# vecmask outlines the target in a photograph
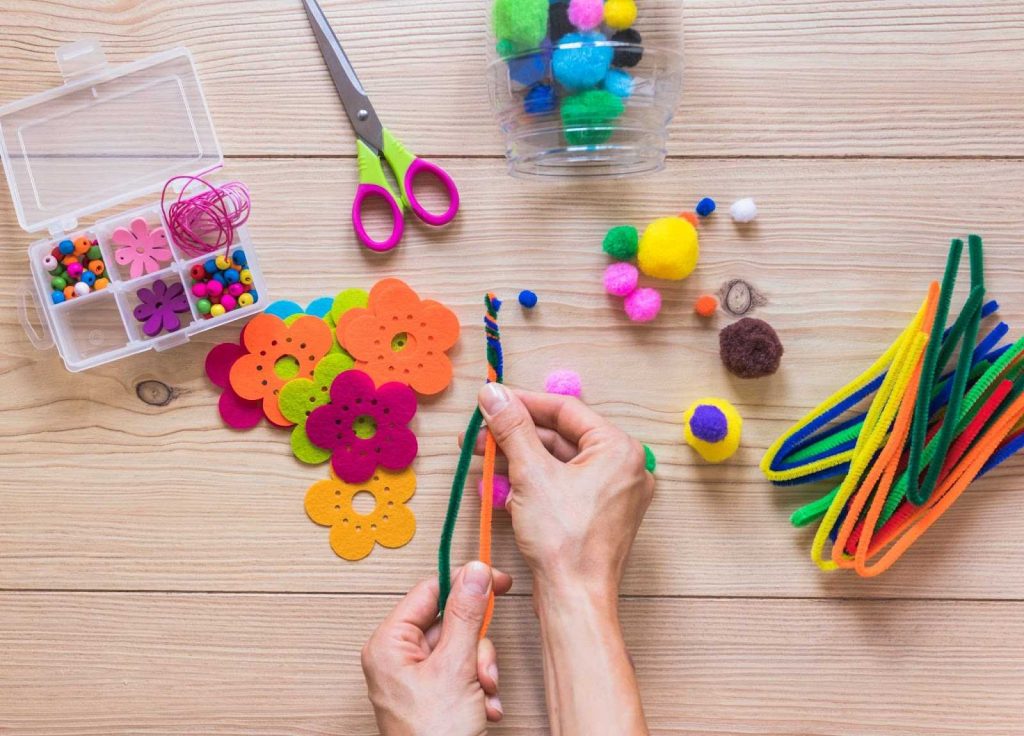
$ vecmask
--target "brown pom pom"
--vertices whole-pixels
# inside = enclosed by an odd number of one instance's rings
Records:
[[[778,370],[784,350],[778,335],[770,325],[762,320],[748,317],[742,319],[722,329],[719,334],[720,354],[723,363],[730,372],[741,378],[757,378],[773,374]]]

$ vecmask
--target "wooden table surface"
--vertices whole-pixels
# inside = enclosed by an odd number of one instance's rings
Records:
[[[1017,461],[979,482],[891,572],[875,580],[819,572],[807,558],[811,532],[790,528],[787,514],[813,492],[771,488],[755,466],[773,437],[876,357],[904,325],[942,267],[949,239],[975,230],[985,236],[989,285],[1011,327],[1024,324],[1024,204],[1024,8],[1018,0],[784,0],[688,0],[685,9],[686,92],[672,126],[671,157],[662,174],[626,181],[533,183],[508,178],[484,83],[485,2],[326,1],[324,5],[383,118],[413,148],[451,170],[465,198],[457,224],[437,234],[412,226],[400,250],[388,258],[370,257],[356,245],[346,216],[356,181],[351,134],[298,0],[78,0],[7,0],[0,11],[0,104],[59,85],[54,48],[82,36],[99,39],[114,63],[184,44],[194,52],[230,175],[247,181],[253,192],[252,232],[275,296],[304,301],[394,274],[456,310],[467,330],[454,355],[454,386],[420,408],[416,539],[402,550],[378,550],[359,564],[339,560],[303,511],[304,490],[326,472],[292,459],[285,434],[265,427],[239,434],[223,428],[201,366],[208,346],[238,333],[227,327],[165,354],[147,353],[78,376],[66,372],[55,352],[39,353],[27,341],[15,313],[31,235],[20,231],[6,193],[0,200],[0,734],[375,734],[358,662],[358,648],[401,593],[431,571],[457,445],[484,368],[478,333],[481,292],[536,289],[542,302],[532,315],[511,304],[503,319],[509,382],[534,389],[556,367],[580,371],[588,402],[654,448],[659,460],[657,494],[628,566],[622,610],[652,729],[656,734],[1024,734],[1024,568],[1019,561],[1024,513]],[[652,326],[631,325],[600,289],[600,239],[608,226],[675,213],[706,194],[725,204],[750,194],[762,209],[756,226],[742,234],[720,213],[702,229],[702,260],[694,277],[665,289],[665,309]],[[518,578],[514,594],[498,604],[493,632],[501,660],[505,721],[494,733],[546,734],[539,653],[526,571],[515,550],[507,518],[497,519],[495,558]],[[782,370],[769,380],[733,381],[718,364],[716,330],[734,319],[721,312],[709,326],[692,315],[693,300],[738,278],[765,298],[753,313],[774,323],[787,347]],[[680,412],[703,394],[729,397],[745,416],[743,447],[731,464],[705,467],[681,441]],[[455,544],[460,560],[473,555],[473,513]]]

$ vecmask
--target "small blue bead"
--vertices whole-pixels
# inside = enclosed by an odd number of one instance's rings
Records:
[[[251,289],[248,293],[252,296],[254,303],[259,301],[259,297],[258,293],[255,289]]]
[[[232,259],[235,264],[240,266],[243,268],[247,267],[247,258],[243,250],[236,250],[232,255]]]
[[[89,271],[85,271],[82,275],[80,280],[90,286],[94,286],[96,281],[96,276],[93,272]]]
[[[60,252],[64,255],[69,255],[74,253],[74,243],[70,240],[63,240],[58,244],[58,248]]]
[[[713,213],[716,208],[716,204],[714,200],[708,197],[704,197],[697,204],[695,210],[698,215],[702,217],[706,217]]]
[[[208,259],[203,265],[204,269],[207,273],[212,275],[217,273],[219,269],[217,267],[215,259]]]
[[[223,277],[226,283],[229,284],[237,283],[240,277],[239,272],[233,269],[229,269],[223,272]]]
[[[227,282],[223,273],[221,272],[217,272],[212,275],[212,279],[217,281],[223,285],[227,285]]]
[[[530,290],[522,290],[518,297],[519,302],[524,308],[530,309],[537,305],[538,299],[537,294]]]
[[[54,304],[59,304],[65,302],[66,298],[62,291],[54,291],[51,295]]]

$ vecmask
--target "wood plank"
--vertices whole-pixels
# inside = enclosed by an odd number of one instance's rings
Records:
[[[672,155],[959,155],[1024,156],[1024,7],[1016,0],[986,0],[967,4],[933,0],[870,2],[863,0],[810,0],[777,6],[749,0],[688,0],[683,7],[685,95],[672,126]],[[52,52],[59,45],[85,36],[101,40],[113,62],[128,62],[159,50],[185,44],[194,52],[224,149],[230,155],[353,155],[352,137],[299,4],[259,0],[225,0],[214,8],[201,0],[78,4],[37,0],[21,0],[0,10],[0,68],[7,70],[0,102],[7,102],[61,83]],[[474,0],[454,0],[423,11],[415,4],[368,0],[355,4],[324,0],[324,5],[385,122],[422,154],[500,155],[504,148],[490,109],[485,80],[487,6]]]
[[[541,305],[528,315],[512,301],[503,314],[509,380],[517,386],[539,388],[550,369],[572,367],[582,372],[586,400],[655,449],[660,461],[657,497],[638,541],[625,589],[634,594],[1024,598],[1024,570],[1015,560],[1024,507],[1015,502],[1021,465],[1014,461],[977,485],[889,574],[872,581],[821,573],[807,560],[810,532],[790,529],[786,517],[809,492],[768,487],[754,466],[771,440],[810,407],[872,362],[908,320],[930,279],[940,276],[948,237],[983,223],[991,294],[1001,300],[1003,318],[1018,328],[1024,319],[1019,243],[1024,221],[1016,194],[1024,189],[1024,174],[1018,162],[824,161],[677,161],[642,192],[614,182],[538,187],[496,176],[492,161],[444,160],[469,194],[457,224],[441,233],[411,225],[404,245],[390,258],[373,257],[355,246],[345,217],[354,174],[346,161],[234,161],[227,173],[250,182],[254,193],[253,232],[275,296],[304,300],[394,274],[455,307],[467,331],[455,354],[456,378],[451,391],[424,403],[414,425],[421,439],[420,489],[412,504],[420,526],[412,545],[400,551],[379,550],[358,565],[337,559],[327,545],[327,531],[305,519],[303,492],[327,470],[298,464],[290,455],[285,434],[265,428],[241,434],[223,429],[215,411],[216,394],[201,374],[208,344],[237,335],[231,327],[171,352],[144,354],[83,375],[66,374],[55,353],[36,353],[22,333],[15,310],[24,242],[2,197],[0,238],[13,265],[0,278],[0,588],[398,592],[431,570],[456,454],[455,437],[465,424],[484,368],[480,336],[480,294],[490,287],[511,298],[523,286],[538,290]],[[631,325],[599,285],[606,259],[597,246],[606,227],[621,222],[645,223],[707,193],[726,203],[743,194],[757,194],[763,212],[753,229],[740,230],[719,214],[703,227],[703,260],[694,277],[665,286],[665,312],[653,326]],[[732,319],[721,313],[707,326],[690,312],[694,298],[733,279],[745,279],[768,300],[752,313],[774,322],[787,347],[782,371],[772,379],[748,382],[729,379],[718,363],[715,330]],[[734,462],[706,467],[680,441],[680,415],[689,402],[705,394],[730,397],[746,417],[744,445]],[[496,560],[524,577],[506,518],[498,519]],[[457,558],[472,556],[475,514],[470,503],[457,543]],[[136,392],[148,380],[171,387],[164,407],[144,403]]]
[[[82,736],[94,734],[343,734],[353,736],[375,733],[359,666],[358,650],[394,600],[386,596],[61,594],[0,594],[0,731],[11,736]],[[818,601],[700,600],[630,600],[623,602],[623,618],[653,734],[815,734],[871,736],[1003,735],[1024,729],[1018,696],[1024,686],[1024,654],[1004,644],[1024,637],[1020,603]],[[499,602],[492,632],[498,651],[506,721],[492,733],[546,734],[537,626],[528,599],[518,597]]]

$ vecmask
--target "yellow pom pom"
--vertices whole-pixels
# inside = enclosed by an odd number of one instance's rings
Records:
[[[637,7],[634,0],[607,0],[604,6],[604,15],[605,23],[610,27],[617,30],[623,30],[631,27],[635,21],[637,16]]]
[[[685,441],[699,453],[706,462],[719,463],[725,461],[735,453],[739,446],[742,426],[742,419],[737,410],[726,400],[714,398],[703,398],[693,403],[686,411],[683,418]]]
[[[640,239],[638,253],[638,266],[643,273],[651,277],[672,280],[679,280],[688,277],[696,266],[699,256],[699,241],[697,231],[691,223],[679,217],[666,217],[654,221],[646,229]]]

